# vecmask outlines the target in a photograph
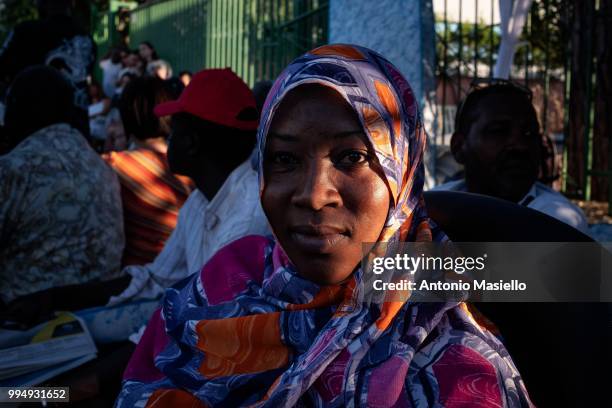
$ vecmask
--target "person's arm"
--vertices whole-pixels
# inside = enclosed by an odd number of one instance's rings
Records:
[[[54,287],[17,298],[0,310],[0,321],[14,323],[26,329],[44,321],[51,319],[56,311],[76,311],[104,305],[112,295],[120,293],[126,288],[129,282],[129,276],[123,276],[112,280],[106,281],[96,280],[81,284],[77,284],[58,287]]]
[[[152,263],[145,265],[134,265],[124,268],[123,273],[132,277],[128,287],[119,295],[111,297],[108,303],[109,306],[138,299],[153,299],[162,295],[166,289],[176,282],[189,274],[185,252],[185,246],[184,227],[187,217],[182,217],[183,213],[181,210],[175,229],[166,242],[164,247]]]

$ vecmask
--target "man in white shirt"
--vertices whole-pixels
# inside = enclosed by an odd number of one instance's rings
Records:
[[[455,123],[455,131],[451,140],[451,151],[454,157],[465,168],[465,179],[448,183],[438,186],[435,190],[465,191],[487,195],[511,201],[537,210],[560,220],[587,234],[588,224],[582,211],[561,194],[541,183],[536,181],[541,167],[541,135],[536,112],[532,104],[530,91],[508,81],[496,81],[485,87],[472,90],[466,97],[457,112]]]
[[[119,74],[123,68],[121,61],[123,56],[127,53],[123,50],[117,47],[112,49],[107,58],[102,59],[99,64],[103,76],[102,85],[103,91],[106,96],[110,98],[114,97],[116,92],[117,83],[119,79]]]
[[[111,305],[130,300],[155,298],[161,295],[167,287],[200,270],[217,250],[236,239],[251,234],[269,234],[267,221],[260,206],[258,175],[248,159],[254,145],[258,119],[254,98],[246,84],[229,69],[202,70],[195,75],[178,100],[165,103],[156,107],[155,111],[158,116],[172,115],[172,131],[168,146],[168,161],[172,172],[191,177],[197,188],[191,194],[180,211],[177,225],[162,251],[152,263],[142,266],[129,266],[123,270],[132,277],[128,288],[110,300]]]

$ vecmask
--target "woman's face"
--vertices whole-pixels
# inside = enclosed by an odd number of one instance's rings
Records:
[[[345,100],[333,89],[322,86],[306,85],[293,90],[283,99],[272,121],[267,137],[264,165],[265,186],[262,197],[263,208],[280,243],[302,276],[320,284],[332,284],[340,282],[349,277],[362,258],[362,243],[371,243],[377,241],[385,222],[389,207],[389,192],[380,166],[368,143],[362,127],[355,113]]]

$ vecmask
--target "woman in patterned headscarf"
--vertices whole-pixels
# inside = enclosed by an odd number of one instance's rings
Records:
[[[490,332],[479,326],[462,303],[366,302],[363,289],[364,272],[360,266],[365,243],[445,240],[443,234],[432,232],[422,199],[425,136],[415,99],[407,82],[390,62],[368,49],[346,45],[330,45],[313,50],[291,63],[275,82],[264,106],[257,140],[262,203],[275,237],[248,236],[224,247],[197,274],[167,291],[162,309],[152,319],[126,371],[117,406],[174,406],[303,406],[530,406],[529,398],[518,373],[504,347]]]

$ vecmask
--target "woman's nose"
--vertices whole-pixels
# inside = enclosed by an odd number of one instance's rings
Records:
[[[334,168],[332,164],[318,163],[314,163],[305,167],[304,176],[294,192],[292,199],[292,204],[300,207],[318,211],[328,206],[335,207],[339,206],[341,202],[341,198],[337,184],[334,175]]]

